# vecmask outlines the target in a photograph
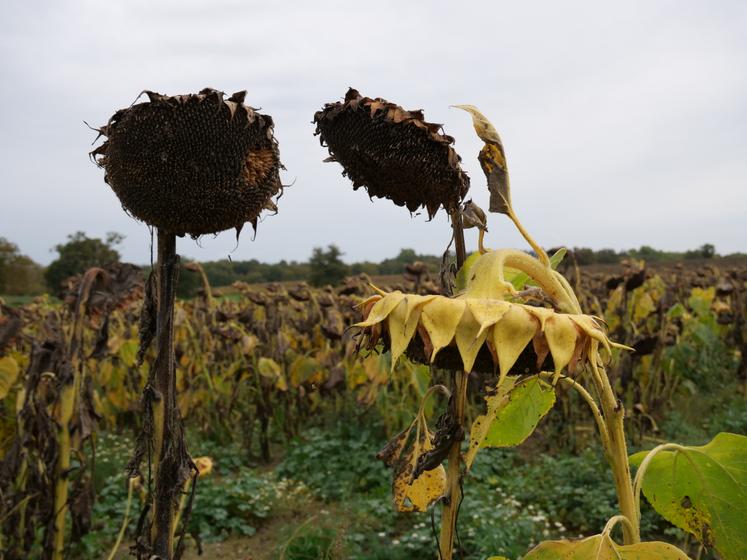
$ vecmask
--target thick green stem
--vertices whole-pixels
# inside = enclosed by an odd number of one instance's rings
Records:
[[[489,277],[490,281],[481,283],[479,286],[471,282],[469,289],[471,297],[494,299],[505,299],[507,295],[516,294],[514,287],[505,278],[505,267],[512,268],[523,272],[536,282],[549,297],[556,303],[560,310],[566,313],[581,313],[580,305],[573,294],[569,292],[557,273],[551,267],[543,265],[540,261],[528,254],[521,251],[509,249],[500,249],[493,253],[494,257],[487,262],[491,269],[489,273],[484,274],[484,279]]]
[[[591,344],[591,355],[592,376],[601,399],[602,411],[607,428],[608,436],[608,442],[605,448],[605,453],[612,470],[621,514],[630,521],[630,525],[623,525],[624,544],[634,544],[640,542],[640,528],[639,517],[633,490],[633,485],[630,470],[624,428],[624,408],[621,402],[617,399],[606,374],[597,362],[599,341],[593,340]]]

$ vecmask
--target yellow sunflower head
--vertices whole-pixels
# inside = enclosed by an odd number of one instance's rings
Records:
[[[476,369],[492,371],[497,367],[502,378],[519,363],[536,371],[549,359],[556,374],[565,368],[572,371],[587,358],[593,340],[608,351],[612,345],[600,320],[590,315],[564,312],[548,307],[540,307],[521,302],[521,297],[487,276],[494,270],[493,261],[501,257],[499,252],[489,252],[480,257],[473,267],[475,271],[463,292],[455,297],[408,294],[398,291],[378,293],[361,303],[365,319],[356,325],[364,330],[370,348],[382,339],[391,351],[393,364],[405,351],[440,366],[455,366],[468,372],[474,370],[478,356],[483,356]],[[447,358],[439,363],[440,354],[448,354]],[[533,358],[535,363],[527,362],[527,356]]]

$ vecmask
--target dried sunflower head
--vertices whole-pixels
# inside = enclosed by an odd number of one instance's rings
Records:
[[[460,166],[460,158],[452,147],[454,139],[441,132],[441,125],[425,122],[422,110],[408,111],[383,99],[363,97],[354,89],[349,89],[344,101],[326,104],[324,109],[315,114],[316,131],[322,144],[328,147],[332,160],[340,163],[344,169],[343,173],[352,180],[354,189],[364,186],[370,196],[390,199],[399,206],[405,206],[412,212],[424,206],[431,218],[441,205],[448,211],[455,210],[469,189],[469,179]]]
[[[107,140],[90,154],[106,172],[105,179],[117,195],[126,211],[142,221],[172,233],[196,236],[235,228],[239,230],[248,221],[256,228],[257,218],[263,209],[276,209],[271,199],[282,190],[278,145],[274,138],[272,118],[244,105],[245,92],[237,92],[226,100],[222,92],[205,88],[198,94],[167,96],[147,91],[148,101],[117,111],[99,131]]]

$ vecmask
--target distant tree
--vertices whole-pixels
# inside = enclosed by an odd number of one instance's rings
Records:
[[[596,261],[596,257],[594,252],[592,249],[584,247],[574,247],[573,252],[576,262],[578,266],[585,265],[594,264]]]
[[[374,276],[380,274],[380,268],[379,264],[367,261],[351,264],[351,274],[366,274],[370,276]]]
[[[424,262],[432,272],[438,271],[440,267],[440,257],[434,256],[417,254],[413,249],[407,248],[401,249],[397,257],[383,260],[379,266],[379,273],[385,275],[402,274],[406,266],[417,261]]]
[[[709,243],[706,243],[699,248],[700,253],[702,258],[708,259],[712,258],[716,255],[715,246]]]
[[[176,292],[177,297],[185,299],[193,298],[197,296],[202,286],[202,281],[199,273],[188,270],[185,266],[191,259],[184,258],[180,260],[180,268],[177,281]],[[150,273],[150,267],[147,267],[145,271],[146,275]]]
[[[345,276],[349,274],[349,267],[341,259],[342,251],[335,245],[333,244],[328,246],[326,251],[320,248],[314,248],[312,256],[309,261],[310,273],[309,282],[315,286],[323,286],[327,284],[335,285],[342,281]]]
[[[44,291],[43,268],[27,256],[21,254],[17,246],[13,243],[4,238],[0,237],[0,294],[13,295],[36,295]]]
[[[709,259],[713,258],[716,254],[715,247],[713,244],[707,243],[698,248],[698,249],[686,251],[684,255],[685,259]]]
[[[671,262],[676,261],[682,258],[682,253],[659,250],[645,245],[636,250],[634,249],[628,251],[627,256],[637,259],[641,259],[647,262],[653,263],[654,262]]]
[[[643,245],[636,251],[631,251],[637,258],[646,260],[651,261],[657,260],[660,255],[660,251],[657,250],[650,246]]]
[[[17,245],[9,241],[4,237],[0,237],[0,293],[7,293],[7,286],[12,276],[11,269],[12,264],[19,255],[19,251]]]
[[[108,233],[105,240],[87,237],[85,233],[80,231],[68,236],[68,241],[63,244],[59,244],[54,248],[58,253],[58,257],[47,268],[44,274],[47,285],[52,292],[57,292],[60,288],[63,281],[71,276],[82,273],[93,266],[106,266],[119,261],[120,257],[119,252],[113,247],[122,241],[124,237],[117,233]]]
[[[606,249],[601,249],[595,252],[595,259],[598,264],[614,264],[620,261],[620,256],[614,249],[604,248]]]

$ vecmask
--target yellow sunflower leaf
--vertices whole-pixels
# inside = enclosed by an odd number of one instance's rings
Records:
[[[444,494],[446,489],[446,471],[442,465],[428,471],[423,472],[417,479],[412,480],[412,475],[420,455],[432,449],[431,435],[427,430],[420,433],[419,438],[403,459],[396,470],[393,485],[394,502],[397,510],[401,512],[424,511]]]
[[[586,315],[569,315],[570,319],[576,323],[588,336],[602,343],[605,348],[610,352],[610,342],[606,335],[597,322],[593,317]]]
[[[407,304],[407,308],[405,320],[409,321],[413,312],[419,316],[423,306],[439,296],[433,295],[422,295],[408,294],[406,298]]]
[[[502,271],[505,275],[506,268],[504,263],[507,251],[502,250],[488,252],[480,256],[473,265],[468,276],[465,296],[474,299],[488,299],[496,301],[504,300],[515,290],[508,280],[504,278],[505,282],[501,283],[498,279]]]
[[[473,105],[464,104],[466,105],[454,105],[453,107],[466,111],[472,116],[473,126],[478,137],[485,142],[501,144],[501,139],[496,129],[484,114],[483,114]]]
[[[543,331],[545,330],[545,326],[547,319],[548,319],[556,314],[554,310],[546,308],[541,307],[525,306],[524,309],[530,313],[538,319],[540,323],[540,330]]]
[[[468,305],[457,328],[455,336],[456,343],[462,359],[464,371],[468,373],[472,370],[475,360],[486,338],[488,333],[475,319]]]
[[[500,378],[504,379],[524,349],[531,341],[539,327],[538,321],[521,306],[512,305],[510,309],[505,313],[501,319],[493,328],[493,342],[500,366]]]
[[[548,541],[541,543],[524,556],[524,560],[684,560],[689,560],[688,556],[676,547],[667,543],[655,541],[651,542],[644,542],[628,545],[617,545],[606,533],[579,540]]]
[[[391,369],[393,371],[398,359],[406,349],[416,331],[423,305],[437,296],[421,296],[408,294],[391,312],[387,318],[391,344]]]
[[[18,377],[19,371],[19,366],[15,359],[9,356],[6,356],[0,359],[0,399],[5,398]]]
[[[470,298],[465,300],[468,308],[474,318],[480,326],[479,334],[499,321],[512,305],[509,302],[489,299],[478,299]]]
[[[417,478],[411,485],[406,496],[412,504],[413,511],[426,511],[428,507],[445,493],[446,487],[446,471],[442,464],[434,469],[426,471]]]
[[[549,412],[556,400],[555,393],[551,386],[536,376],[517,382],[518,377],[508,376],[498,385],[496,393],[486,397],[487,408],[486,413],[475,418],[470,433],[469,447],[464,458],[466,466],[470,468],[479,449],[487,447],[512,447],[520,444],[530,436],[542,418]]]
[[[375,294],[371,296],[370,296],[354,306],[354,307],[363,309],[370,304],[375,302],[381,300],[383,296],[379,294]]]
[[[568,315],[560,314],[556,314],[548,319],[545,326],[544,333],[552,356],[556,374],[559,374],[563,368],[567,366],[573,357],[576,346],[578,331],[575,324]]]
[[[453,340],[457,327],[460,322],[466,306],[463,299],[452,299],[444,297],[437,297],[424,305],[422,310],[421,321],[429,336],[433,349],[430,361],[434,360],[439,350],[446,346]]]
[[[399,304],[405,297],[405,294],[399,291],[391,292],[375,303],[368,316],[365,320],[356,324],[357,327],[370,327],[383,321]]]

